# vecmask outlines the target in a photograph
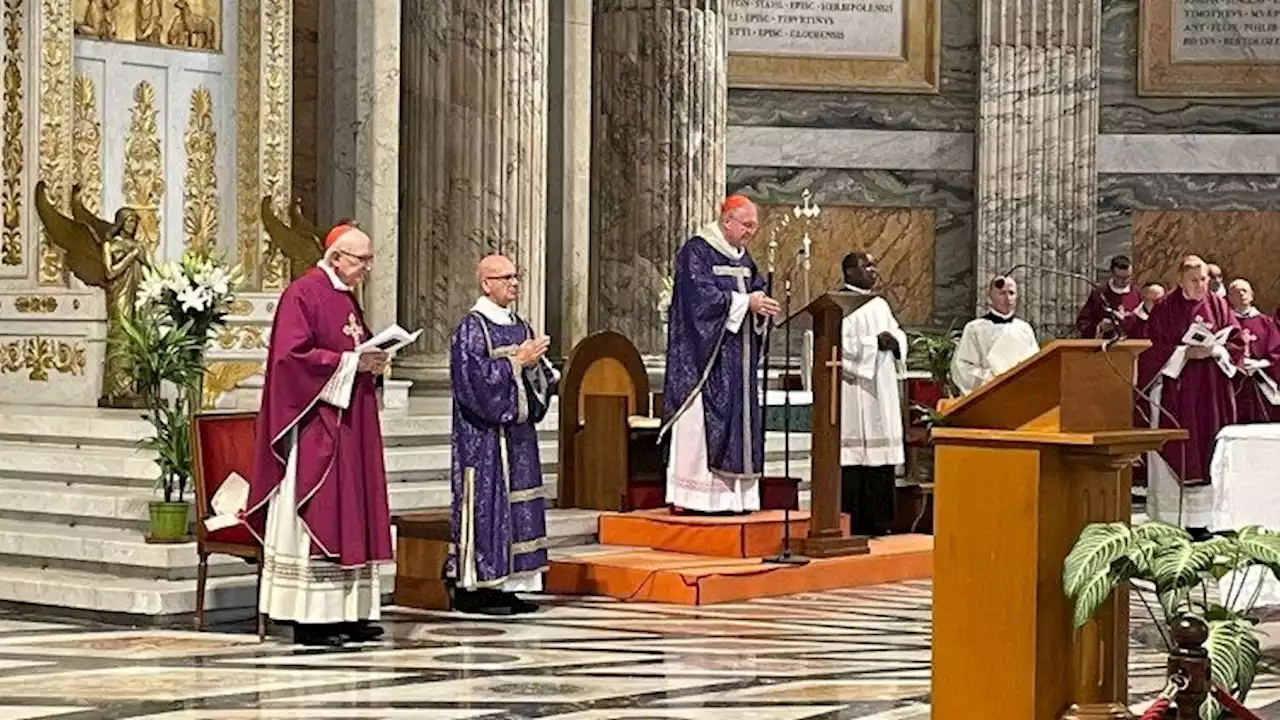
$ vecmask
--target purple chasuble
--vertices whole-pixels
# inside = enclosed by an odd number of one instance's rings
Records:
[[[527,324],[517,318],[513,325],[497,325],[476,311],[466,315],[452,335],[450,369],[453,404],[451,479],[451,549],[445,573],[465,589],[502,586],[506,580],[541,572],[549,567],[546,546],[546,513],[536,423],[545,418],[555,383],[546,364],[522,369],[513,356],[518,345],[534,336]]]
[[[1236,316],[1242,328],[1241,334],[1244,347],[1244,358],[1270,361],[1270,367],[1257,370],[1258,375],[1264,374],[1274,381],[1280,381],[1280,326],[1272,316],[1257,313],[1246,317]],[[1259,386],[1261,379],[1242,372],[1237,377],[1237,411],[1239,423],[1268,423],[1280,420],[1280,407],[1271,404],[1266,398]]]
[[[293,503],[312,540],[312,557],[350,568],[392,560],[390,520],[375,377],[369,373],[357,372],[346,411],[319,400],[325,387],[338,371],[343,352],[349,352],[370,335],[358,303],[350,292],[336,289],[324,271],[317,267],[291,283],[281,295],[272,325],[255,445],[255,461],[245,521],[260,541],[264,537],[267,505],[281,484],[289,457],[291,432],[297,431],[297,497],[273,499]]]
[[[1217,431],[1236,420],[1233,382],[1221,369],[1213,358],[1187,361],[1178,378],[1164,377],[1160,400],[1159,427],[1166,429],[1183,429],[1189,432],[1189,440],[1166,443],[1159,452],[1183,486],[1205,485],[1210,482],[1209,463]],[[1235,329],[1226,340],[1232,363],[1240,364],[1243,346],[1237,319],[1226,300],[1211,294],[1197,300],[1187,299],[1178,288],[1153,308],[1144,333],[1153,345],[1139,356],[1139,377],[1158,380],[1157,375],[1172,355],[1190,326],[1199,320],[1215,332],[1228,325]]]
[[[1076,329],[1082,338],[1091,339],[1096,337],[1098,327],[1104,320],[1113,318],[1110,310],[1123,310],[1127,313],[1133,313],[1141,303],[1140,291],[1132,285],[1126,293],[1117,293],[1108,283],[1104,283],[1091,292],[1077,318]]]
[[[754,316],[749,312],[736,333],[729,333],[726,327],[733,293],[747,294],[765,289],[765,284],[748,252],[736,259],[723,254],[700,236],[694,236],[677,251],[669,319],[663,406],[664,435],[700,391],[703,399],[709,470],[723,477],[750,479],[762,476],[764,449],[757,381],[762,336],[754,330]]]

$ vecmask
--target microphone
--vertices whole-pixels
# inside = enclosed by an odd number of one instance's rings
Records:
[[[1096,280],[1080,273],[1054,268],[1033,265],[1028,263],[1022,263],[1014,266],[1000,276],[1003,277],[1011,277],[1012,273],[1020,269],[1026,269],[1038,272],[1070,278],[1084,282],[1089,286],[1091,296],[1096,295],[1101,303],[1115,328],[1116,336],[1113,341],[1124,340],[1125,336],[1121,330],[1121,318],[1118,309],[1108,302],[1105,294],[1098,289],[1098,284]]]

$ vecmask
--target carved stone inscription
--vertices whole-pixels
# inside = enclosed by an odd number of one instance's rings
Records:
[[[1172,62],[1256,61],[1261,62],[1280,62],[1280,0],[1172,0]]]
[[[729,49],[731,53],[838,58],[889,59],[902,58],[906,50],[904,44],[905,0],[729,0],[727,16]]]

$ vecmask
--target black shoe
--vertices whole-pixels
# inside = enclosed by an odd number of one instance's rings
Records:
[[[473,590],[467,590],[460,588],[454,588],[453,609],[459,612],[471,614],[479,614],[495,616],[506,616],[512,614],[512,609],[501,594],[489,589],[484,588]]]
[[[509,608],[512,614],[527,614],[536,612],[539,608],[536,603],[519,598],[515,593],[504,593],[506,606]]]
[[[293,633],[294,641],[297,644],[314,647],[342,647],[346,639],[337,625],[329,624],[299,624],[295,625]]]
[[[384,629],[367,621],[343,623],[341,627],[341,631],[351,642],[360,643],[378,641],[384,634]]]

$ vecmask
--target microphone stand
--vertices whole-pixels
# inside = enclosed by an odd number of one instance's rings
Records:
[[[790,502],[784,506],[784,538],[779,554],[771,557],[764,558],[764,562],[797,566],[807,565],[811,561],[808,557],[791,553],[790,518]],[[790,449],[791,413],[792,407],[790,389],[784,389],[784,476],[789,484],[792,480],[790,469],[791,453]],[[785,292],[783,317],[785,322],[784,335],[786,366],[788,373],[791,367],[791,318],[792,282],[789,272],[784,286]],[[796,497],[798,506],[798,486]],[[792,272],[796,269],[793,263]]]

